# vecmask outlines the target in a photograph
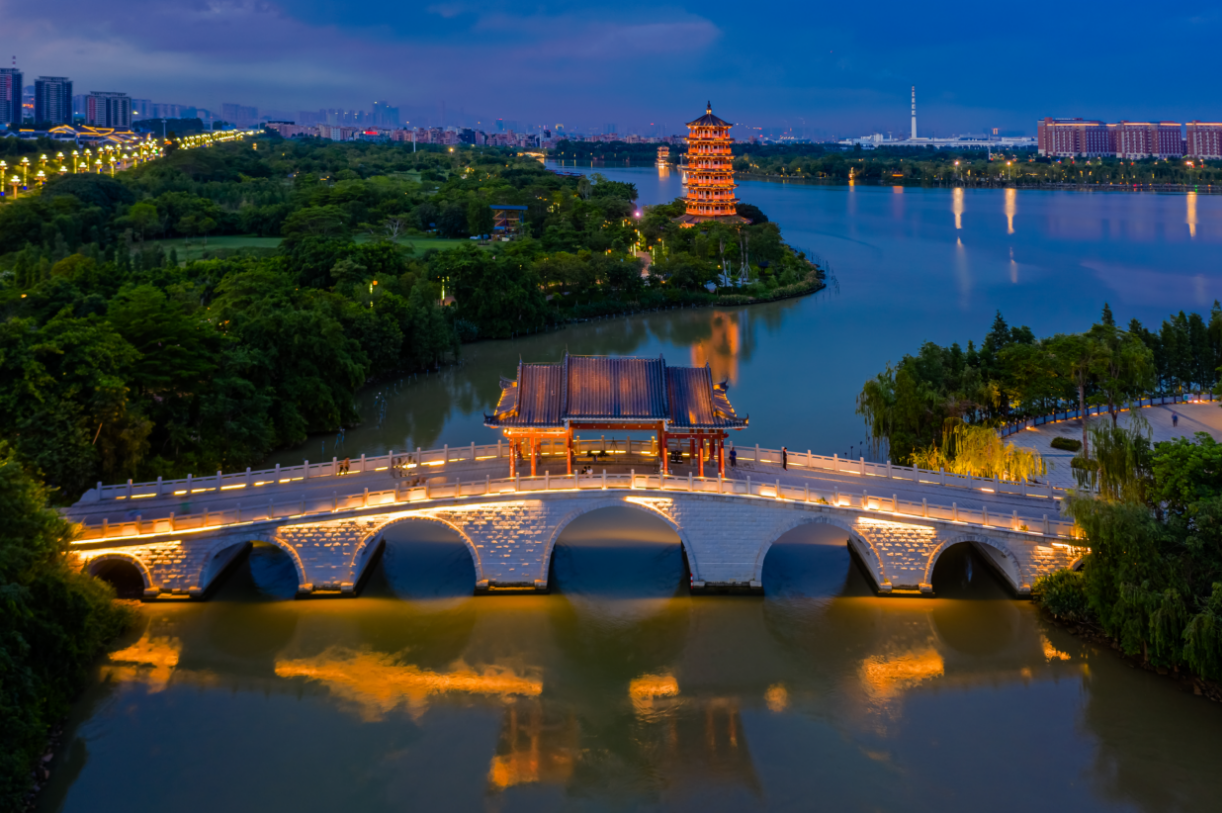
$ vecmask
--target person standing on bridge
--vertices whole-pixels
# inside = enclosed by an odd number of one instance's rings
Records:
[[[736,450],[732,442],[729,455],[730,464],[732,468],[736,468],[737,455]]]
[[[783,446],[781,451],[782,453],[782,466],[783,470],[787,470],[787,462],[788,456],[787,451],[787,447]]]

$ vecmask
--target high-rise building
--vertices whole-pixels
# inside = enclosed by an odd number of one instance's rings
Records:
[[[1116,128],[1116,138],[1115,155],[1120,158],[1135,159],[1180,157],[1183,153],[1183,142],[1181,136],[1181,125],[1177,122],[1133,122],[1121,121]]]
[[[258,108],[253,106],[245,106],[233,103],[223,103],[222,108],[222,118],[240,127],[247,127],[257,122],[259,117]]]
[[[20,127],[23,119],[23,74],[18,68],[0,68],[0,125],[13,124]]]
[[[1116,151],[1114,126],[1095,120],[1045,118],[1037,124],[1037,146],[1039,154],[1055,157],[1094,156],[1114,155]]]
[[[1186,124],[1185,155],[1200,159],[1217,160],[1222,158],[1222,123],[1205,123],[1197,121],[1193,121]]]
[[[85,115],[86,123],[92,126],[120,129],[130,129],[132,118],[131,100],[125,93],[92,91],[86,99],[86,108]]]
[[[73,120],[72,101],[73,82],[66,77],[52,77],[42,76],[35,80],[35,103],[34,121],[39,123],[62,124],[71,124]]]
[[[372,124],[376,126],[389,127],[398,127],[400,123],[400,115],[399,108],[391,106],[385,102],[379,102],[375,101],[373,104],[372,115]]]

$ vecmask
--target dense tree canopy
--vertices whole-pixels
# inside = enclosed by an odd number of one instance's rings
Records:
[[[445,364],[457,356],[461,341],[511,337],[586,316],[717,298],[708,290],[732,282],[731,301],[814,290],[815,267],[782,243],[777,226],[763,222],[739,230],[720,225],[683,230],[674,221],[683,203],[637,212],[635,187],[596,175],[580,179],[549,172],[537,160],[498,149],[412,150],[402,145],[287,141],[270,137],[200,149],[184,149],[117,175],[69,175],[0,208],[0,424],[18,454],[67,500],[99,480],[179,475],[254,465],[273,449],[359,422],[354,395],[366,382]],[[520,232],[513,241],[466,239],[494,234],[493,206],[525,206]],[[218,248],[209,239],[234,235],[271,238],[274,245]]]

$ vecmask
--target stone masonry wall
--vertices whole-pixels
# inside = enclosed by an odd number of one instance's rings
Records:
[[[686,550],[695,588],[723,586],[759,589],[764,559],[771,545],[788,530],[807,523],[827,523],[843,529],[881,590],[930,590],[929,581],[939,554],[956,542],[973,541],[995,550],[994,561],[1016,590],[1025,593],[1038,575],[1071,565],[1084,552],[1032,534],[932,520],[917,523],[895,522],[827,505],[739,498],[709,494],[668,494],[664,496],[615,490],[556,493],[530,499],[474,501],[416,509],[375,512],[326,521],[268,523],[229,533],[200,534],[146,544],[80,551],[77,559],[83,567],[103,558],[123,558],[138,564],[146,581],[146,594],[199,595],[220,569],[217,563],[247,541],[262,540],[279,546],[294,559],[302,595],[322,591],[352,592],[375,553],[386,528],[403,521],[441,522],[459,534],[473,556],[478,588],[505,586],[546,587],[552,548],[565,527],[579,516],[607,506],[633,506],[662,519],[677,532]]]

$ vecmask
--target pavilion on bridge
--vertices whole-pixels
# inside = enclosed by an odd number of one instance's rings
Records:
[[[738,417],[727,397],[727,382],[714,383],[710,367],[667,367],[664,358],[566,356],[558,363],[519,363],[517,380],[501,379],[502,395],[492,416],[485,415],[485,426],[501,430],[512,445],[511,476],[517,472],[517,459],[529,457],[531,477],[536,475],[543,441],[563,441],[567,474],[573,474],[575,433],[580,431],[627,432],[654,432],[662,473],[669,473],[670,454],[681,454],[682,441],[687,439],[691,461],[699,460],[699,474],[704,477],[705,459],[716,459],[718,475],[725,476],[725,441],[730,430],[746,429],[749,419]]]

